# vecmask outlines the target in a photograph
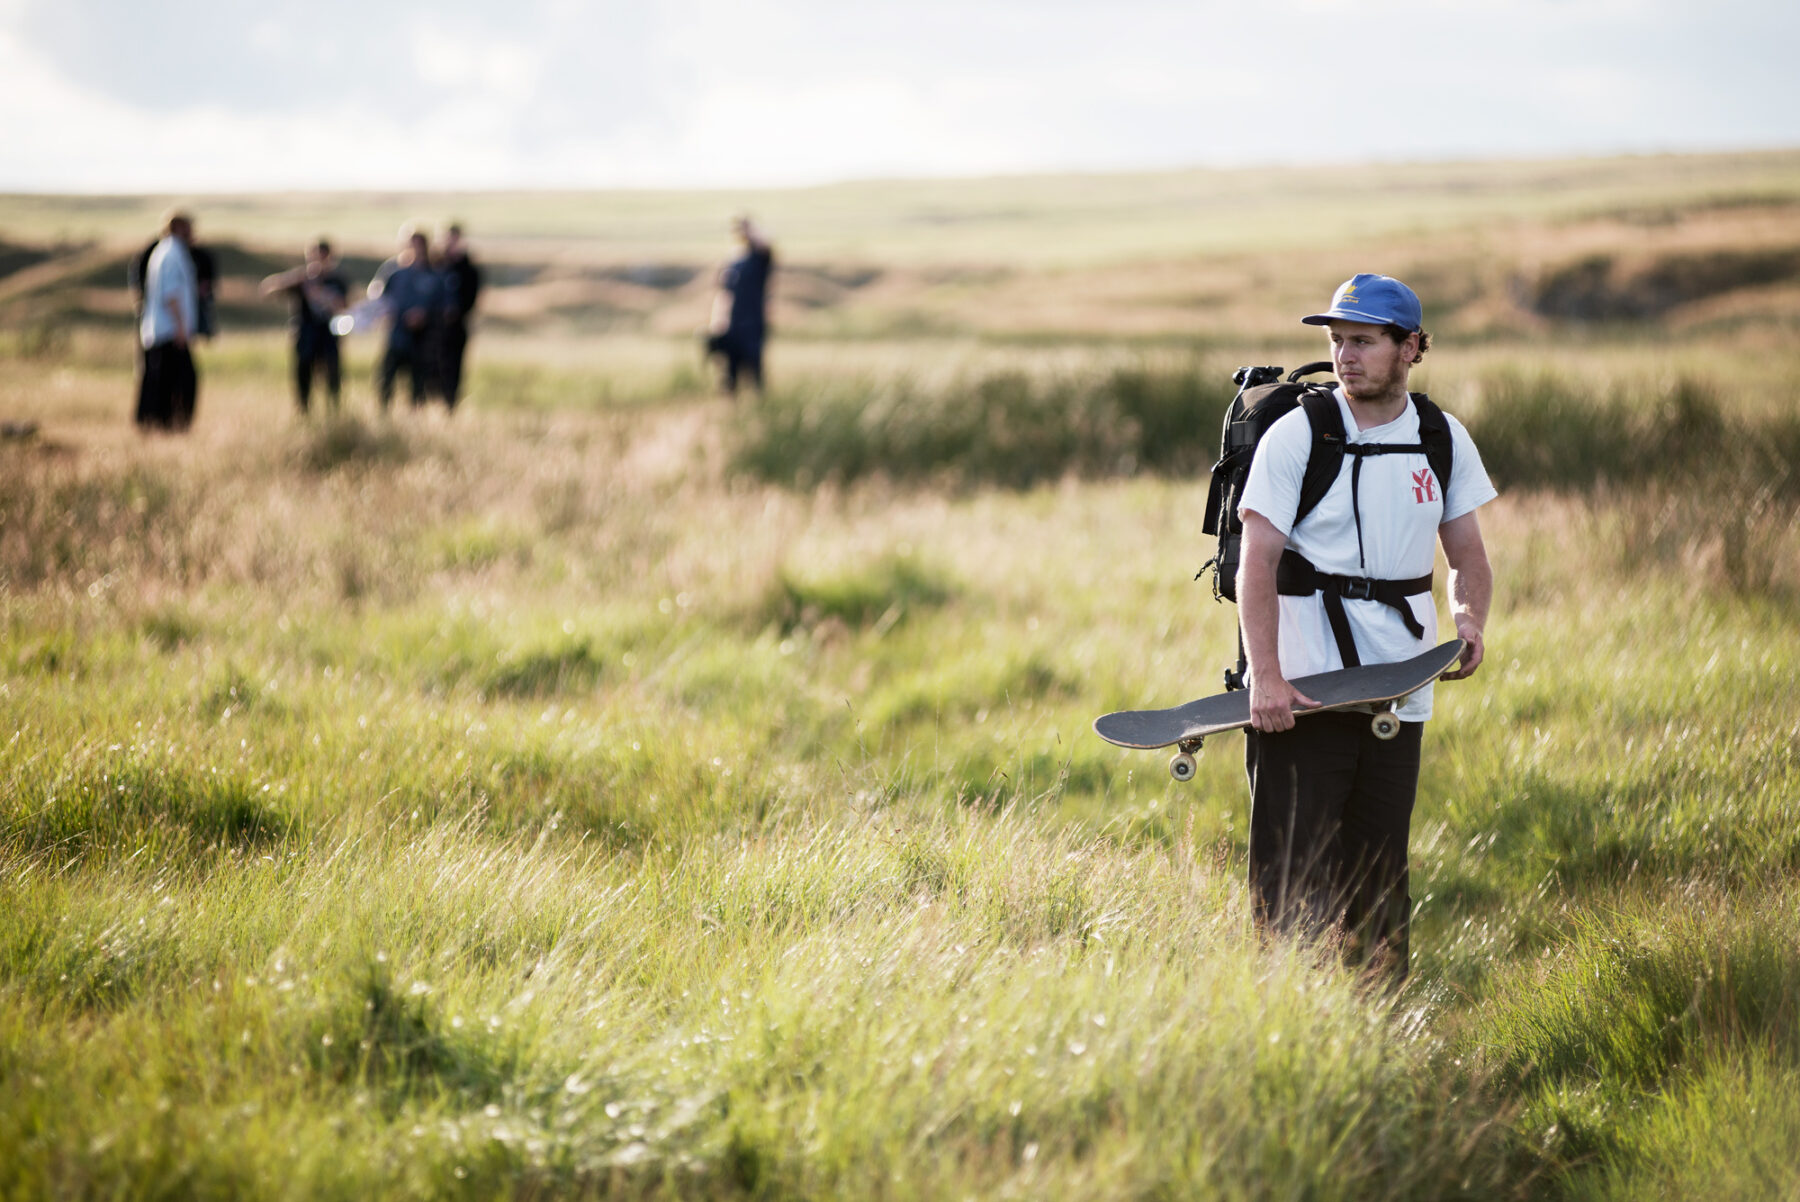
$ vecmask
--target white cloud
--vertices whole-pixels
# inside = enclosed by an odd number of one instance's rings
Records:
[[[28,164],[41,178],[0,179],[6,186],[46,186],[79,190],[190,191],[259,187],[346,186],[400,176],[430,187],[477,179],[498,186],[508,181],[518,164],[500,147],[466,144],[449,128],[423,130],[343,102],[318,113],[273,116],[232,110],[218,105],[195,106],[175,114],[150,113],[77,87],[20,47],[13,36],[0,30],[0,76],[10,83],[0,94],[0,126],[7,130],[6,172]]]
[[[1647,81],[1620,68],[1603,65],[1579,65],[1552,69],[1546,73],[1542,86],[1548,96],[1568,113],[1572,121],[1613,123],[1626,115],[1643,110],[1654,94]]]
[[[542,66],[540,55],[532,48],[510,41],[488,39],[477,33],[457,34],[429,24],[414,31],[411,57],[413,70],[420,80],[440,88],[471,91],[482,99],[517,103],[531,98],[535,79]]]
[[[262,16],[249,28],[248,43],[253,50],[266,55],[274,55],[295,43],[295,35],[287,22],[276,16]]]
[[[1502,9],[1465,0],[1273,0],[1257,6],[1161,0],[950,0],[845,5],[838,0],[601,0],[440,0],[432,10],[316,0],[304,16],[198,0],[168,0],[154,8],[112,0],[0,0],[1,188],[150,189],[788,183],[864,175],[972,173],[1036,169],[1800,143],[1800,112],[1782,55],[1800,33],[1800,8],[1766,0],[1723,0],[1702,12],[1665,0],[1525,0]],[[1362,115],[1335,105],[1328,81],[1349,78],[1384,104]]]
[[[843,175],[889,175],[906,172],[951,173],[1022,167],[1011,147],[993,141],[976,126],[954,121],[954,108],[935,103],[916,86],[892,77],[828,78],[788,87],[765,82],[707,88],[687,115],[685,135],[673,151],[671,165],[690,163],[694,178],[765,183]]]

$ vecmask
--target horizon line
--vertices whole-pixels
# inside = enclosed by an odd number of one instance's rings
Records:
[[[664,194],[795,193],[845,188],[922,183],[981,183],[1080,178],[1111,179],[1204,174],[1303,173],[1339,170],[1613,162],[1637,159],[1716,159],[1800,154],[1800,141],[1727,147],[1632,149],[1564,153],[1374,157],[1301,161],[1273,159],[1259,161],[1132,167],[1050,168],[984,173],[936,173],[856,175],[809,182],[718,184],[612,184],[412,185],[376,183],[317,187],[280,185],[184,189],[133,188],[116,190],[0,184],[0,196],[48,198],[68,197],[157,199],[283,195],[320,196],[349,195],[445,195]]]

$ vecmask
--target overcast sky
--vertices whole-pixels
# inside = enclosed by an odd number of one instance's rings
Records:
[[[603,0],[435,0],[429,5],[333,0],[279,6],[194,0],[0,0],[0,189],[108,191],[318,187],[384,188],[800,184],[860,177],[1328,161],[1470,158],[1800,145],[1800,88],[1792,56],[1800,40],[1800,5],[1791,0],[1390,0],[904,0]]]

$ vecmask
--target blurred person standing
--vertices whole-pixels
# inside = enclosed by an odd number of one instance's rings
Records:
[[[460,224],[451,224],[447,230],[437,266],[443,282],[444,295],[443,318],[439,333],[439,383],[447,407],[453,411],[459,400],[470,318],[483,282],[482,273],[468,253]]]
[[[315,375],[323,370],[331,410],[339,409],[341,396],[341,362],[338,336],[332,331],[332,319],[346,311],[349,286],[338,268],[329,241],[322,237],[305,249],[303,266],[264,278],[260,288],[263,296],[287,293],[294,304],[291,325],[294,338],[295,376],[298,406],[301,414],[307,414]]]
[[[142,268],[143,306],[138,329],[143,356],[135,416],[140,428],[185,431],[191,424],[197,401],[197,373],[191,351],[191,341],[198,333],[199,301],[197,274],[191,251],[194,221],[186,212],[174,212],[166,220],[164,236],[153,245]]]
[[[195,332],[198,336],[210,340],[217,332],[215,295],[217,274],[215,258],[210,250],[203,245],[193,244],[188,248],[194,264],[197,302]]]
[[[411,405],[423,405],[434,373],[434,340],[444,301],[443,280],[431,263],[427,236],[409,224],[401,229],[401,251],[379,267],[367,290],[368,299],[380,302],[390,319],[387,343],[377,371],[377,393],[383,412],[391,406],[395,375],[403,365],[409,370]]]
[[[764,390],[763,357],[768,330],[767,309],[774,267],[772,249],[766,237],[747,214],[733,220],[733,230],[744,249],[720,270],[709,329],[708,354],[722,359],[722,390],[735,397],[740,378],[746,378],[759,395]]]
[[[216,333],[216,310],[215,303],[216,267],[214,255],[206,248],[196,243],[188,246],[188,253],[194,265],[197,302],[197,313],[194,331],[195,336],[210,338]],[[148,260],[160,241],[160,237],[150,240],[127,267],[128,283],[134,295],[136,306],[135,313],[141,320]]]

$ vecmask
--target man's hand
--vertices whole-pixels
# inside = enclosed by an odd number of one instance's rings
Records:
[[[1444,680],[1460,680],[1472,676],[1483,661],[1485,651],[1482,630],[1468,615],[1458,615],[1456,622],[1458,635],[1465,643],[1456,667],[1440,676]]]
[[[1316,708],[1320,703],[1301,693],[1288,681],[1277,673],[1267,681],[1252,673],[1249,682],[1251,725],[1258,731],[1272,733],[1291,729],[1295,724],[1294,712],[1296,708],[1303,709]]]
[[[1265,733],[1284,731],[1294,727],[1294,708],[1314,708],[1318,703],[1298,692],[1282,674],[1279,662],[1276,568],[1287,537],[1260,513],[1245,509],[1238,586],[1242,631],[1249,670],[1247,674],[1252,728]]]

